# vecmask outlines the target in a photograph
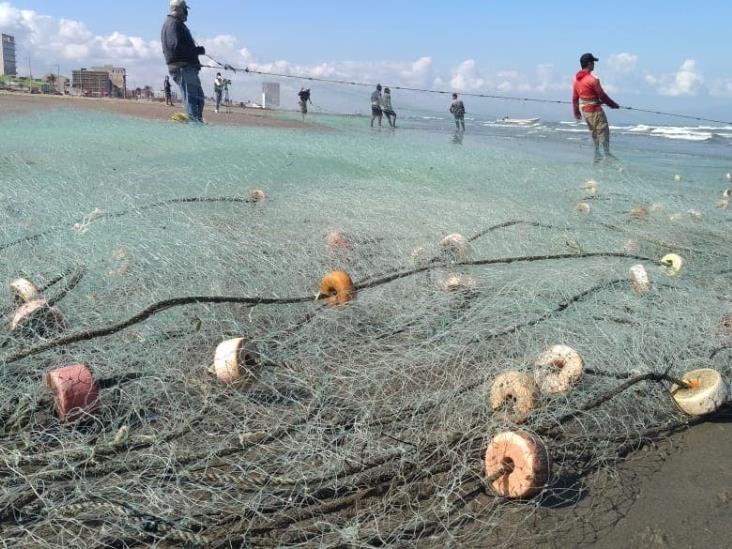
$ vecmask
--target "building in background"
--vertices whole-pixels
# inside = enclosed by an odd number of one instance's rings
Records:
[[[126,97],[127,86],[126,73],[126,68],[116,67],[109,65],[105,65],[100,67],[91,67],[91,71],[104,71],[108,73],[113,86],[117,89],[121,91],[119,97]]]
[[[15,41],[13,36],[4,34],[1,34],[0,61],[0,75],[17,76],[16,55]]]
[[[126,94],[126,69],[109,67],[94,68],[90,69],[83,68],[72,72],[72,89],[74,94],[83,96],[96,97],[116,97],[123,98]]]
[[[45,76],[44,80],[50,87],[50,91],[46,93],[53,93],[55,92],[62,95],[68,95],[70,92],[70,86],[71,82],[69,78],[66,77],[59,74],[50,73]]]
[[[263,83],[262,90],[262,108],[279,107],[280,105],[280,83]]]

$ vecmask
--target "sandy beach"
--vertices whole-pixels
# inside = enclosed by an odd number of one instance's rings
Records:
[[[65,96],[39,95],[0,91],[0,117],[3,113],[20,114],[52,109],[78,109],[113,113],[140,118],[156,120],[169,120],[173,113],[185,111],[180,104],[170,107],[161,102],[142,100],[129,100],[98,98],[88,98]],[[273,112],[259,109],[245,109],[238,107],[232,107],[229,112],[215,113],[208,103],[205,113],[206,123],[213,125],[269,127],[276,128],[315,128],[315,124],[283,119]]]
[[[532,529],[547,531],[554,520],[564,525],[550,537],[544,537],[538,546],[555,548],[574,547],[594,547],[599,549],[647,547],[652,548],[730,548],[730,522],[732,518],[732,470],[729,465],[732,454],[732,407],[728,404],[723,411],[707,422],[678,433],[660,443],[646,446],[620,460],[605,471],[597,471],[578,481],[581,488],[575,502],[553,508],[549,504],[538,513],[539,521]],[[182,110],[180,106],[172,108],[158,102],[43,96],[0,92],[0,128],[3,114],[20,115],[59,109],[72,109],[111,113],[153,120],[168,120],[171,114]],[[206,121],[212,125],[310,129],[316,131],[321,127],[316,124],[282,119],[275,112],[236,108],[229,114],[216,114],[211,110],[206,111]],[[566,519],[577,516],[576,522]],[[566,528],[570,522],[576,527]]]

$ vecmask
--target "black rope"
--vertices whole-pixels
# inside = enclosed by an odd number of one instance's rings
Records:
[[[220,68],[227,71],[235,72],[241,72],[263,76],[300,80],[361,87],[374,87],[376,84],[370,83],[344,80],[330,79],[316,77],[261,71],[248,68],[236,68],[229,64],[223,64],[207,55],[218,66],[202,65],[202,67],[215,69]],[[465,92],[459,92],[462,96],[497,100],[538,103],[545,104],[572,105],[572,101],[513,96]],[[627,106],[618,107],[623,110],[652,114],[683,119],[726,125],[732,125],[732,122],[701,117]],[[391,89],[405,91],[443,95],[452,95],[453,91],[392,85]]]

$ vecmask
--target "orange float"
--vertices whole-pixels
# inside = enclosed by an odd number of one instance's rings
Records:
[[[17,310],[11,324],[11,333],[28,337],[38,336],[42,337],[59,333],[66,329],[66,322],[64,316],[58,308],[49,306],[45,300],[36,300],[25,304]]]
[[[581,379],[584,373],[584,361],[579,353],[566,345],[556,345],[544,351],[536,360],[534,375],[536,383],[542,394],[549,395],[565,393],[576,383]]]
[[[512,499],[528,499],[539,493],[548,480],[550,471],[550,460],[546,447],[538,437],[528,432],[503,432],[492,439],[486,451],[485,458],[485,475],[492,481],[491,485],[494,491],[500,496]]]
[[[254,202],[261,202],[265,200],[266,198],[266,193],[262,190],[257,189],[259,190],[255,190],[250,193],[250,199]]]
[[[89,368],[83,364],[74,364],[48,372],[45,383],[54,391],[56,398],[56,413],[62,421],[75,421],[94,411],[98,404],[99,389]]]
[[[337,271],[329,274],[324,277],[321,282],[318,298],[325,298],[327,304],[333,306],[345,305],[355,299],[357,294],[351,278],[348,274],[342,271]]]

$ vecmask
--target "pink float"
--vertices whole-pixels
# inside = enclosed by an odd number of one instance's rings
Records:
[[[48,372],[45,383],[54,391],[56,398],[56,413],[62,421],[74,421],[95,410],[98,403],[99,390],[91,372],[85,364],[74,364]]]

